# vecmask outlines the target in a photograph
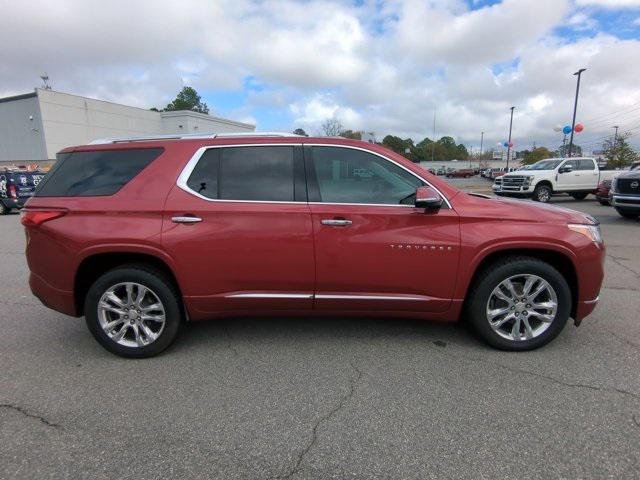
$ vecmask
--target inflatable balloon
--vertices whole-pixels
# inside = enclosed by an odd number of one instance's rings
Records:
[[[513,143],[512,142],[507,145],[511,148],[513,147]]]
[[[562,126],[560,125],[556,125],[558,126],[555,126],[553,130],[556,132],[561,132],[562,130]]]
[[[580,133],[582,130],[583,132],[584,126],[581,124],[579,123],[575,125],[574,130],[576,133]]]
[[[497,142],[497,146],[499,147],[503,146],[502,142]]]
[[[509,147],[509,143],[508,142],[504,142],[503,145],[505,147]]]
[[[572,130],[572,127],[568,125],[564,127],[562,131],[566,135],[570,134]]]

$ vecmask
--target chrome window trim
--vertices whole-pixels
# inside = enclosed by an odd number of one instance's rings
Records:
[[[339,144],[317,143],[241,143],[243,144],[225,145],[214,145],[201,147],[194,153],[181,172],[176,182],[177,186],[188,193],[209,202],[246,203],[275,204],[305,204],[328,205],[364,206],[383,207],[410,208],[417,208],[412,205],[353,203],[329,202],[274,201],[260,200],[241,200],[219,199],[212,199],[198,193],[187,186],[187,182],[197,163],[208,149],[218,148],[254,147],[277,146],[287,146],[294,147],[298,146],[327,147],[332,147],[352,149],[375,155],[399,167],[423,182],[428,186],[432,188],[443,198],[445,203],[449,209],[453,208],[447,197],[436,187],[425,178],[419,175],[393,160],[379,153],[360,147]]]

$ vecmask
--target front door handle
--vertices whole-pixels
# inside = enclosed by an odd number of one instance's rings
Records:
[[[334,226],[347,226],[352,224],[352,220],[342,219],[324,219],[320,221],[323,225]]]
[[[202,219],[198,217],[192,216],[175,216],[173,217],[172,218],[172,222],[177,223],[197,223],[202,221]]]

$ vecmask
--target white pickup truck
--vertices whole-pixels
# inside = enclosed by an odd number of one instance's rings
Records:
[[[548,202],[554,193],[567,193],[577,200],[582,200],[589,194],[595,192],[599,183],[604,180],[611,180],[618,172],[611,170],[600,170],[595,159],[582,157],[575,158],[554,158],[542,160],[525,169],[506,174],[495,179],[492,189],[495,194],[501,196],[530,197],[539,202]]]

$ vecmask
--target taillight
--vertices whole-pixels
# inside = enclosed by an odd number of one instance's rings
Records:
[[[21,216],[21,223],[25,226],[31,226],[33,227],[38,226],[46,222],[62,217],[68,213],[66,210],[61,210],[58,209],[54,210],[23,210],[20,212]]]
[[[9,185],[8,189],[8,193],[11,199],[17,199],[17,193],[15,185]]]

